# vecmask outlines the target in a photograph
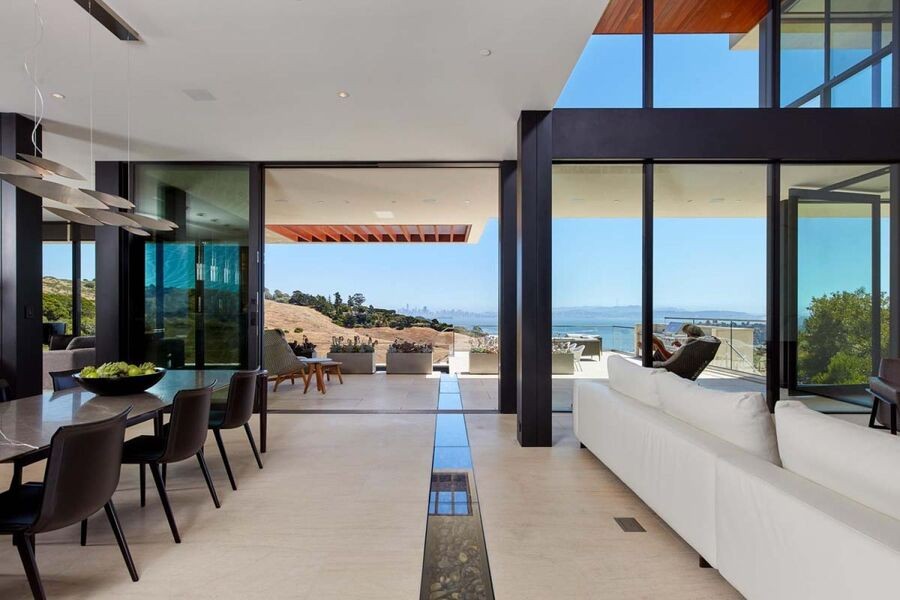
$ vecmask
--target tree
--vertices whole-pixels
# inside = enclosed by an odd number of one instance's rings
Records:
[[[872,295],[861,287],[854,291],[841,291],[812,298],[809,307],[809,315],[798,332],[798,380],[802,383],[825,384],[861,384],[867,381],[871,371],[872,341]],[[889,298],[885,293],[881,296],[881,335],[882,353],[886,353],[889,336],[889,324],[888,320]]]
[[[347,302],[349,306],[363,307],[366,301],[366,299],[364,295],[360,293],[354,293],[348,298]]]
[[[335,308],[341,307],[343,303],[342,298],[339,292],[335,292],[334,295],[333,304]]]

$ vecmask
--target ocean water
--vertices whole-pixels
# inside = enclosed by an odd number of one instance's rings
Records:
[[[561,325],[553,324],[552,333],[553,337],[574,334],[598,336],[602,337],[604,350],[617,350],[627,352],[633,352],[635,343],[634,336],[634,323],[629,321],[627,325],[624,321],[620,324],[589,324]],[[478,325],[484,332],[490,335],[497,335],[499,328],[495,325]],[[455,324],[462,327],[473,328],[475,325]]]

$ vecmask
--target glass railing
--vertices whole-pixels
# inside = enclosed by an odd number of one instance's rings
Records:
[[[762,376],[766,374],[766,322],[762,320],[748,319],[727,319],[675,316],[663,316],[663,324],[654,324],[654,330],[665,329],[666,324],[674,322],[691,323],[700,326],[706,334],[718,338],[722,343],[711,366],[747,374]]]
[[[598,337],[602,339],[602,347],[604,351],[616,351],[631,354],[635,353],[635,330],[634,326],[607,324],[553,324],[552,329],[553,339],[559,339],[569,337]]]

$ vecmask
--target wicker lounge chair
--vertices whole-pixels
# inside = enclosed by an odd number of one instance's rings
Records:
[[[296,377],[300,377],[303,382],[308,386],[309,373],[305,364],[296,356],[281,332],[277,330],[265,330],[263,341],[263,359],[264,367],[268,372],[270,381],[275,380],[273,391],[277,391],[279,384],[289,378],[293,385]]]
[[[653,368],[663,368],[681,377],[695,381],[715,357],[721,343],[719,339],[711,336],[705,336],[682,346],[665,361],[654,361]]]

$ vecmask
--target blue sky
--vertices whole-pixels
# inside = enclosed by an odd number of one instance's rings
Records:
[[[497,221],[491,219],[478,244],[351,244],[267,245],[266,250],[266,287],[290,292],[297,288],[309,293],[363,293],[372,304],[387,307],[415,306],[494,312],[497,306]],[[765,313],[765,220],[749,219],[658,219],[655,224],[655,290],[657,306]],[[610,306],[639,304],[641,296],[640,222],[636,219],[556,219],[553,226],[553,306]],[[658,35],[655,39],[655,105],[661,107],[754,107],[758,105],[758,54],[756,50],[730,50],[727,35]],[[641,102],[641,36],[592,36],[557,103],[557,107],[638,107]],[[870,262],[865,220],[811,219],[801,225],[801,263],[806,267],[800,282],[801,300],[830,291],[870,286],[866,266]],[[821,82],[821,52],[789,49],[783,54],[784,94],[789,100]],[[68,245],[45,245],[44,274],[70,278]],[[870,82],[863,77],[850,81],[835,93],[835,101],[848,105],[869,103]],[[93,279],[93,247],[85,251],[84,279]],[[847,51],[835,57],[834,63],[845,67],[862,56]]]

